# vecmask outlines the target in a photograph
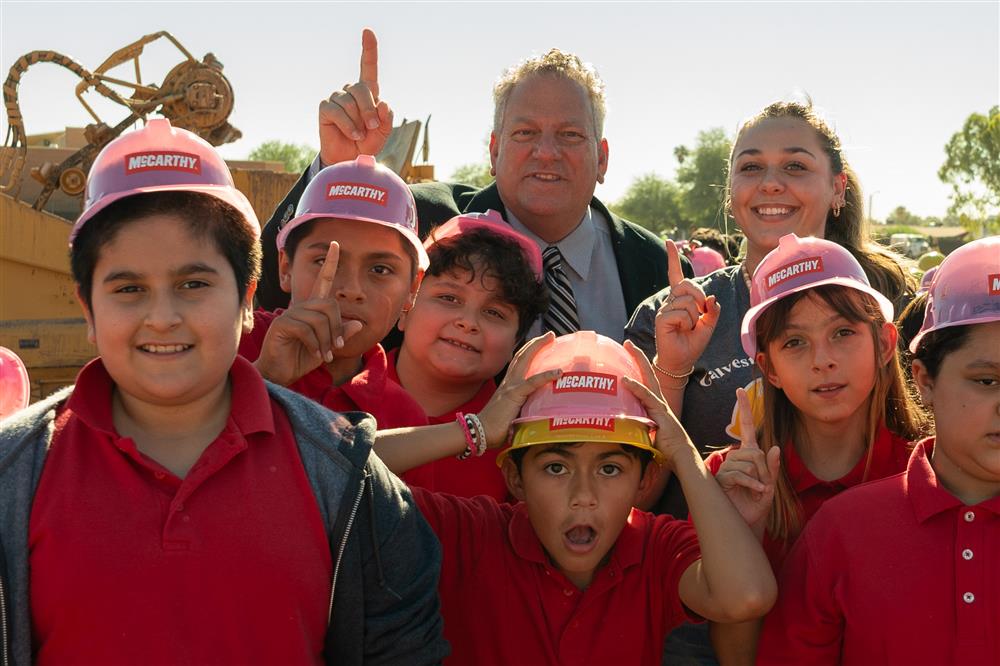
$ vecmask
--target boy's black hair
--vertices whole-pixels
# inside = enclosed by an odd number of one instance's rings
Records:
[[[210,238],[234,271],[240,302],[244,299],[251,282],[258,280],[261,272],[261,246],[259,240],[235,208],[208,194],[183,191],[165,191],[139,194],[115,201],[86,222],[70,248],[70,261],[72,274],[87,307],[91,308],[94,269],[102,248],[114,240],[118,232],[130,222],[156,215],[176,215],[185,221],[189,230],[197,236]]]
[[[304,238],[312,232],[316,222],[322,221],[328,219],[338,219],[336,218],[316,218],[307,221],[293,229],[288,235],[285,241],[284,250],[290,263],[294,260],[294,256],[298,246]],[[415,277],[418,266],[418,258],[415,249],[409,241],[400,234],[401,243],[406,253],[410,260],[410,277],[411,281]]]
[[[621,444],[622,449],[629,455],[638,459],[640,463],[640,479],[645,472],[649,464],[653,459],[653,453],[648,450],[625,444]],[[517,468],[519,474],[521,473],[523,460],[529,449],[534,447],[529,446],[511,450],[508,456]],[[545,446],[540,444],[534,446]]]
[[[470,282],[477,277],[483,285],[487,277],[495,279],[499,283],[500,298],[514,307],[519,315],[517,337],[520,341],[534,322],[548,308],[548,292],[544,285],[538,281],[528,262],[520,245],[516,241],[486,229],[478,228],[455,236],[451,236],[434,243],[428,251],[430,262],[427,275],[438,276],[460,269],[470,273]]]
[[[962,348],[966,343],[971,332],[973,324],[968,325],[952,326],[929,332],[921,339],[915,352],[913,358],[922,362],[932,378],[937,378],[942,363],[949,354]]]

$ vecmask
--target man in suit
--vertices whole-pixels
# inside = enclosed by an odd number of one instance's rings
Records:
[[[490,142],[490,158],[495,182],[482,190],[459,184],[427,183],[410,186],[417,203],[421,235],[458,213],[496,210],[516,229],[532,238],[547,255],[546,266],[558,264],[567,288],[572,327],[594,330],[621,342],[625,323],[640,301],[667,285],[667,259],[662,241],[652,233],[611,213],[593,194],[608,168],[608,141],[602,136],[605,111],[604,85],[593,68],[574,55],[555,50],[525,61],[505,72],[494,88],[495,115]],[[307,182],[323,166],[354,158],[359,153],[377,154],[392,130],[392,111],[378,93],[377,43],[371,30],[363,31],[360,81],[344,87],[319,105],[321,150],[318,158],[280,204],[264,230],[264,276],[258,289],[259,304],[268,309],[284,306],[288,296],[278,289],[274,240],[281,225],[290,218]],[[528,333],[537,336],[546,327],[561,333],[543,314]]]

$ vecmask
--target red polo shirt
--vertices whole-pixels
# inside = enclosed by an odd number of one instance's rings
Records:
[[[678,598],[679,578],[701,556],[694,529],[688,522],[633,510],[605,565],[598,570],[590,586],[582,592],[553,567],[531,525],[524,505],[499,504],[489,497],[461,498],[414,489],[414,497],[442,544],[443,554],[440,590],[445,636],[453,648],[448,663],[478,665],[595,664],[660,664],[665,635],[682,622],[692,620]]]
[[[928,459],[934,440],[927,440],[916,447],[906,472],[852,490],[827,503],[808,526],[790,554],[780,578],[778,603],[766,620],[758,656],[758,664],[959,664],[967,666],[1000,664],[1000,514],[1000,496],[969,507],[941,486]]]
[[[907,462],[913,446],[906,440],[890,432],[884,425],[879,425],[873,445],[871,463],[866,476],[867,455],[863,456],[851,471],[839,479],[831,481],[820,480],[808,469],[791,442],[782,449],[782,463],[801,506],[801,524],[803,528],[825,502],[845,490],[867,481],[872,481],[896,474],[906,469]],[[775,572],[779,572],[793,542],[777,541],[765,532],[763,546]],[[706,460],[706,467],[716,475],[731,448],[712,453]]]
[[[331,375],[323,365],[318,367],[287,387],[334,411],[364,411],[375,417],[378,429],[389,429],[414,425],[413,421],[423,416],[423,410],[414,413],[407,403],[414,403],[407,392],[397,383],[388,381],[388,360],[383,348],[378,344],[362,356],[363,366],[359,373],[343,384],[335,386]],[[285,310],[280,309],[273,312],[258,310],[254,312],[254,329],[240,339],[239,354],[254,362],[259,356],[267,330],[275,318]]]
[[[319,510],[303,468],[286,415],[269,397],[257,371],[239,356],[231,369],[232,410],[221,434],[210,444],[183,480],[139,451],[133,441],[116,434],[110,406],[114,384],[99,358],[80,372],[74,392],[56,418],[57,427],[30,513],[30,594],[34,647],[40,664],[239,663],[319,663],[326,629],[332,567],[329,547]]]
[[[500,449],[487,450],[481,458],[473,456],[461,461],[452,456],[417,467],[404,473],[401,477],[408,485],[464,497],[471,497],[482,494],[491,496],[501,502],[508,500],[508,492],[504,478],[496,462]],[[413,419],[406,426],[434,425],[454,421],[458,412],[475,414],[481,411],[496,390],[495,382],[491,379],[486,380],[480,390],[469,401],[455,409],[438,416],[427,416],[421,407],[401,385],[396,369],[397,349],[388,353],[388,381],[400,388],[404,395],[399,397],[397,406],[407,419]]]

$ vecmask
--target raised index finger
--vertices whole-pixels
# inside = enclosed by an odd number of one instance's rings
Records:
[[[673,240],[667,239],[666,244],[668,263],[668,282],[670,287],[673,288],[679,284],[684,278],[678,249]]]
[[[362,51],[360,65],[360,74],[359,81],[367,85],[376,101],[379,97],[378,76],[378,45],[376,35],[371,29],[365,28],[362,34]]]
[[[738,410],[738,415],[740,430],[740,449],[759,449],[758,443],[756,437],[756,427],[754,421],[752,409],[747,392],[742,388],[738,388],[736,391]]]
[[[310,298],[317,298],[324,299],[328,297],[331,292],[339,261],[339,243],[333,240],[329,246],[326,257],[311,291]]]

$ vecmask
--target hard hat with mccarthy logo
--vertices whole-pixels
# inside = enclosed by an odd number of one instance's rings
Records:
[[[209,143],[188,130],[172,127],[168,118],[150,119],[144,128],[120,136],[104,147],[95,159],[88,175],[84,209],[72,228],[69,240],[71,246],[85,223],[112,203],[128,197],[151,192],[178,191],[202,193],[217,198],[236,209],[256,236],[260,236],[260,223],[249,201],[235,186],[230,172],[224,160]]]
[[[657,460],[660,456],[651,439],[655,423],[649,419],[640,401],[621,382],[623,376],[642,381],[639,367],[625,349],[615,341],[592,331],[580,331],[559,337],[536,354],[526,371],[527,376],[553,369],[562,369],[562,376],[538,389],[528,398],[514,422],[511,447],[503,451],[498,458],[498,465],[502,463],[510,451],[539,444],[587,442],[603,442],[624,444],[652,452]]]
[[[750,294],[751,307],[744,316],[741,327],[741,340],[743,348],[750,358],[755,358],[757,351],[756,322],[764,311],[780,299],[796,293],[823,285],[839,285],[860,291],[872,297],[878,305],[886,321],[893,322],[893,305],[887,298],[871,286],[861,266],[848,250],[834,242],[814,237],[799,238],[792,233],[780,238],[778,247],[767,254],[754,271]]]
[[[397,230],[415,251],[419,268],[426,269],[428,265],[427,253],[418,235],[416,204],[407,184],[387,167],[378,164],[372,155],[359,155],[356,159],[342,162],[324,168],[307,185],[299,201],[295,216],[282,227],[277,236],[277,245],[279,250],[284,248],[288,235],[297,227],[311,220],[323,218],[336,218],[377,224]]]
[[[910,343],[910,351],[915,353],[921,340],[927,333],[947,327],[986,323],[1000,320],[1000,236],[991,236],[968,243],[955,250],[940,264],[930,286],[924,320],[919,332]]]

